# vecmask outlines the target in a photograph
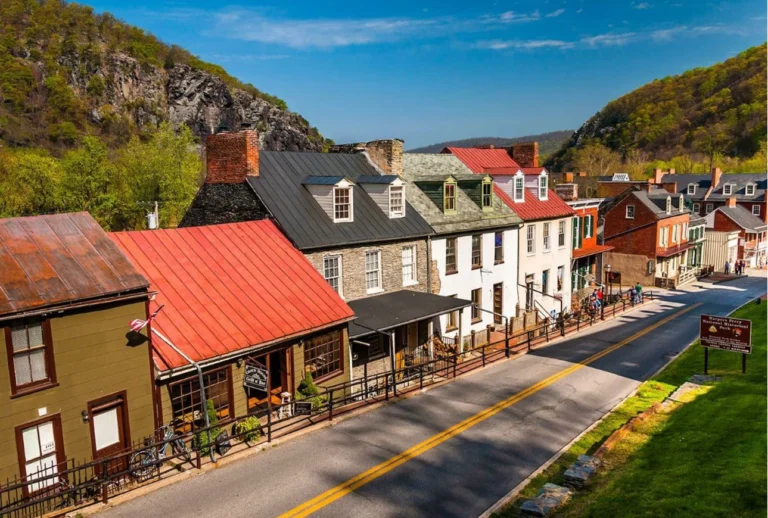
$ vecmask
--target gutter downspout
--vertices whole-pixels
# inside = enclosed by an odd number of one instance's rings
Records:
[[[432,294],[431,273],[431,255],[432,257],[431,250],[431,235],[427,235],[427,249],[426,253],[427,259],[427,270],[426,274],[427,284],[427,288],[426,292],[429,294]]]
[[[209,417],[207,411],[207,399],[205,393],[203,374],[202,369],[198,363],[194,361],[177,347],[166,337],[154,328],[151,328],[151,332],[155,334],[197,370],[200,388],[201,400],[201,404],[203,408],[203,413],[205,417],[205,423],[207,432],[210,457],[212,462],[215,462],[214,448],[211,443],[210,424]]]

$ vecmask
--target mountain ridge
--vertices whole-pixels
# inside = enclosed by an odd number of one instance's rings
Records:
[[[535,141],[539,142],[539,150],[542,155],[547,155],[556,151],[573,134],[573,130],[560,130],[539,134],[516,137],[478,137],[441,142],[408,150],[405,152],[414,153],[439,153],[444,147],[471,147],[491,144],[497,147],[505,147],[517,143],[531,141]]]

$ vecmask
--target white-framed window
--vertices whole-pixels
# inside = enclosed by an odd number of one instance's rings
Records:
[[[682,227],[682,231],[680,236],[681,240],[681,241],[688,235],[689,225],[688,223],[683,223]]]
[[[323,264],[323,274],[325,279],[329,284],[339,295],[343,296],[342,279],[342,259],[341,255],[330,255],[324,257]]]
[[[666,213],[669,214],[671,213],[672,206],[672,202],[671,197],[668,196],[666,200]]]
[[[367,293],[371,293],[381,291],[382,287],[381,256],[379,249],[365,252],[365,271],[366,289]]]
[[[696,193],[696,189],[697,185],[692,183],[687,185],[687,194],[689,195],[693,195]]]
[[[661,229],[660,238],[660,246],[665,247],[667,246],[668,242],[668,235],[669,227],[664,227]]]
[[[519,175],[514,177],[513,184],[513,200],[516,202],[520,202],[524,201],[524,180],[522,176],[523,175]]]
[[[757,204],[753,205],[752,206],[752,214],[758,216],[761,214],[761,206]]]
[[[352,210],[352,187],[335,187],[333,192],[334,196],[334,222],[349,222],[353,221]]]
[[[714,207],[712,203],[707,203],[705,206],[705,210],[706,214],[708,214],[712,212]]]
[[[727,183],[723,185],[723,194],[726,195],[731,195],[733,191],[733,184]]]
[[[627,205],[626,207],[625,218],[628,219],[634,219],[635,217],[635,206],[633,205]]]
[[[693,203],[693,212],[698,215],[700,212],[700,203]]]
[[[543,248],[545,252],[551,251],[550,230],[550,223],[546,221],[543,225]]]
[[[541,175],[539,178],[539,200],[547,200],[548,196],[548,177],[545,175]]]
[[[756,187],[755,184],[750,183],[745,186],[745,193],[747,196],[751,196],[755,194]]]
[[[684,209],[684,198],[685,197],[681,196],[679,198],[679,203],[678,207],[679,211],[683,211]]]
[[[410,245],[402,248],[402,263],[403,285],[404,286],[412,285],[417,283],[416,249],[416,245]]]
[[[558,266],[557,271],[557,292],[562,291],[563,287],[564,270],[564,266]]]
[[[680,226],[676,224],[673,226],[672,237],[672,243],[677,243],[678,239],[679,227]]]
[[[527,227],[527,254],[531,254],[535,253],[535,225],[532,224]]]
[[[492,209],[493,205],[493,184],[489,182],[482,183],[482,208],[486,210]]]
[[[499,264],[504,262],[504,237],[503,232],[495,232],[494,237],[494,263]]]
[[[558,248],[564,248],[566,243],[565,239],[566,225],[565,220],[561,220],[558,224]]]
[[[405,216],[404,190],[404,186],[393,186],[395,185],[389,187],[389,198],[390,218],[397,218]]]
[[[593,235],[593,215],[586,215],[584,219],[584,228],[583,230],[585,238],[591,238]]]

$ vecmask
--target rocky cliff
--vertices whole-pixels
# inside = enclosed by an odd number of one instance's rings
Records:
[[[3,0],[0,4],[0,141],[13,146],[41,146],[57,153],[75,145],[82,135],[98,135],[112,147],[122,145],[132,136],[163,121],[188,125],[196,135],[203,137],[223,125],[234,129],[246,122],[258,129],[264,149],[322,151],[329,144],[303,117],[288,110],[284,101],[230,76],[220,67],[202,61],[179,47],[165,45],[154,37],[115,19],[108,14],[96,15],[89,8],[56,0],[33,2],[18,0]]]

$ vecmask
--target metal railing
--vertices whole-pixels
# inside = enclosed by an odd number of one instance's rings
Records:
[[[106,503],[113,497],[188,469],[200,469],[204,465],[212,462],[208,454],[213,447],[221,457],[277,439],[324,421],[331,421],[338,415],[434,384],[444,382],[507,357],[506,346],[509,340],[512,352],[516,354],[591,326],[609,316],[615,316],[634,306],[636,302],[623,295],[600,312],[579,311],[550,318],[527,329],[509,334],[508,338],[481,345],[469,351],[437,355],[431,359],[426,358],[400,369],[371,375],[326,387],[319,387],[319,394],[310,398],[271,406],[271,412],[259,420],[253,415],[227,420],[206,428],[198,428],[166,440],[147,438],[116,455],[105,458],[77,463],[73,459],[28,476],[6,481],[0,488],[0,516],[16,518],[36,516],[56,512],[63,514],[98,501]],[[189,450],[167,448],[168,455],[141,455],[145,460],[137,466],[137,454],[152,451],[156,453],[182,439]],[[215,436],[212,444],[202,440],[209,432]],[[644,293],[645,301],[654,299],[653,292]]]

